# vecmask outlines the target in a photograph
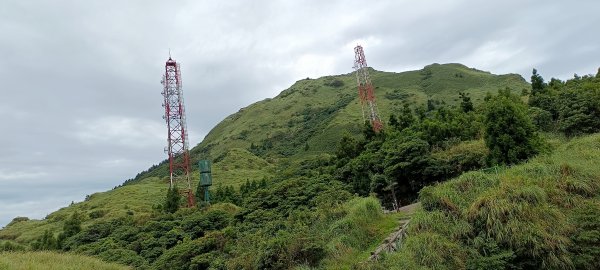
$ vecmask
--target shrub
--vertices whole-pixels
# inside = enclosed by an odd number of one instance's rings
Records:
[[[513,164],[526,159],[538,153],[541,147],[541,140],[538,136],[532,123],[527,114],[526,107],[517,97],[511,94],[509,89],[499,91],[499,94],[491,99],[486,103],[485,124],[485,133],[484,137],[486,145],[490,149],[489,162],[492,164]]]

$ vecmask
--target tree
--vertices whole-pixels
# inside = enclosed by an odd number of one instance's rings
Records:
[[[348,133],[345,133],[340,141],[337,146],[335,154],[338,159],[351,159],[359,155],[362,151],[362,143]]]
[[[598,132],[600,129],[600,87],[593,84],[588,84],[588,89],[581,87],[575,87],[562,92],[557,100],[557,104],[559,117],[559,121],[558,128],[568,136],[572,136],[582,134]]]
[[[546,84],[544,81],[544,80],[541,75],[538,74],[536,69],[533,69],[533,70],[531,78],[531,83],[532,89],[531,94],[534,95],[535,95],[539,93],[543,93],[546,86]]]
[[[556,94],[555,96],[556,89],[561,87],[561,83],[560,80],[552,79],[549,85],[545,83],[543,78],[538,74],[536,69],[533,69],[533,73],[531,77],[531,84],[532,86],[531,95],[528,102],[530,106],[538,107],[551,113],[554,119],[557,117],[556,110]]]
[[[460,108],[461,106],[462,111],[466,113],[474,110],[474,107],[472,102],[471,99],[468,94],[461,92],[459,92],[459,94],[461,101]]]
[[[389,121],[388,120],[389,126],[394,127],[395,127],[395,128],[399,126],[399,123],[396,117],[392,114],[390,114]]]
[[[408,104],[405,103],[398,117],[398,123],[396,127],[399,131],[409,127],[415,123],[415,118]]]
[[[384,157],[383,163],[384,165],[384,174],[389,180],[397,183],[397,187],[393,185],[394,191],[399,191],[401,199],[407,199],[415,194],[422,187],[427,184],[430,179],[426,175],[424,170],[428,167],[430,159],[429,153],[430,151],[430,145],[424,140],[412,134],[392,133],[383,145],[382,150]],[[384,190],[389,187],[385,186]],[[392,183],[388,182],[389,186]]]
[[[58,235],[57,240],[57,245],[58,249],[63,247],[64,240],[80,232],[81,231],[82,215],[77,211],[75,211],[64,223],[63,228],[63,232]]]
[[[75,211],[65,222],[63,226],[63,233],[65,233],[67,237],[74,235],[79,232],[81,231],[82,216],[81,215],[78,211]]]
[[[436,107],[433,100],[432,99],[428,99],[427,102],[427,110],[428,112],[431,111],[435,110]]]
[[[174,186],[169,187],[165,200],[164,206],[164,210],[169,213],[173,213],[177,211],[179,207],[181,201],[181,197],[179,194],[178,189],[176,185],[172,185]]]
[[[31,245],[34,250],[50,250],[57,249],[58,247],[57,240],[54,236],[53,233],[48,230],[45,230],[43,235]]]
[[[513,164],[526,159],[539,152],[541,140],[535,131],[535,128],[528,116],[526,106],[522,103],[518,97],[511,94],[508,88],[504,90],[500,90],[497,96],[491,98],[486,104],[485,120],[484,121],[485,133],[484,137],[486,145],[489,149],[488,161],[492,164]]]
[[[374,174],[371,178],[371,191],[377,193],[382,197],[385,197],[383,193],[388,191],[391,196],[391,204],[393,210],[397,210],[399,206],[398,201],[396,196],[396,192],[397,182],[393,179],[382,174]]]

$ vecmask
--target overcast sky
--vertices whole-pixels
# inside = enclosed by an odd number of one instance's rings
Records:
[[[165,158],[166,128],[161,117],[163,113],[160,81],[170,48],[174,59],[181,63],[183,83],[191,145],[197,145],[212,127],[228,115],[249,104],[276,95],[298,79],[351,72],[354,57],[352,48],[359,42],[363,45],[369,65],[379,70],[398,72],[421,68],[426,64],[456,62],[497,74],[518,73],[528,79],[534,66],[547,79],[554,77],[566,79],[576,73],[580,75],[595,73],[600,65],[599,1],[528,1],[524,0],[482,1],[397,1],[232,1],[49,1],[3,0],[0,6],[0,117],[2,124],[0,143],[0,228],[16,216],[40,218],[72,201],[81,201],[89,194],[110,189]]]

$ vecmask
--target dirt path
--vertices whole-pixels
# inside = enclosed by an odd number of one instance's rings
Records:
[[[403,240],[406,236],[406,232],[408,228],[410,222],[411,216],[415,211],[421,207],[421,203],[416,203],[409,205],[405,206],[398,209],[397,212],[402,213],[407,215],[401,217],[399,221],[399,225],[388,237],[383,240],[382,244],[377,247],[371,254],[369,260],[373,261],[377,261],[379,257],[382,252],[393,252],[397,251],[400,247]]]

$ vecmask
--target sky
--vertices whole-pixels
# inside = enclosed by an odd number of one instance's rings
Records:
[[[600,1],[593,0],[571,1],[539,0],[469,1],[465,0],[295,1],[232,0],[224,1],[125,1],[3,0],[0,9],[0,118],[2,122],[0,137],[0,228],[17,216],[39,219],[60,208],[82,200],[89,194],[108,190],[164,159],[167,130],[163,118],[161,77],[170,51],[173,58],[181,64],[190,146],[200,143],[209,130],[227,116],[252,103],[275,96],[298,80],[351,72],[354,58],[353,48],[357,43],[363,45],[369,66],[379,70],[398,72],[419,69],[431,63],[459,63],[496,74],[517,73],[529,80],[533,67],[546,79],[553,77],[565,80],[576,74],[595,74],[600,66],[600,38],[598,34]]]

